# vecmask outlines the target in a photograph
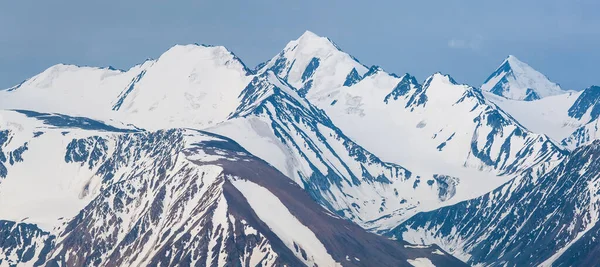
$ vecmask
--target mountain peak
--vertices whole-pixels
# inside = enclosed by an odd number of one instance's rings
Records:
[[[218,65],[225,65],[231,68],[242,70],[247,75],[251,73],[251,72],[239,58],[232,52],[224,46],[219,46],[200,44],[195,43],[193,44],[184,44],[186,45],[178,44],[173,46],[161,55],[156,61],[168,61],[177,65],[181,65],[180,63],[184,61],[188,62],[191,64],[199,64],[202,62],[212,62]]]
[[[322,37],[318,35],[311,31],[307,30],[298,38],[298,40],[303,39],[311,39],[322,38]]]
[[[346,84],[347,77],[354,68],[357,77],[361,77],[366,73],[368,69],[352,56],[344,52],[328,38],[319,36],[312,32],[307,31],[297,39],[289,42],[282,51],[263,66],[257,73],[263,73],[270,70],[294,89],[302,96],[323,90],[340,87]]]
[[[77,75],[83,75],[89,79],[93,77],[101,80],[108,77],[122,73],[124,71],[109,67],[97,67],[83,66],[72,64],[66,64],[60,63],[49,67],[42,72],[24,81],[19,84],[7,89],[7,91],[14,91],[21,88],[51,88],[56,81],[63,79],[68,79],[71,77],[77,77]]]
[[[509,55],[496,70],[496,71],[489,76],[481,87],[482,90],[511,99],[529,101],[536,100],[548,96],[564,93],[558,84],[550,81],[547,77],[513,55]]]
[[[443,83],[446,84],[450,84],[457,85],[458,83],[448,74],[444,74],[440,72],[436,72],[427,79],[426,79],[425,83],[426,87],[434,80],[439,80]]]
[[[506,61],[516,61],[521,62],[517,57],[511,54],[506,57]]]
[[[331,51],[340,50],[329,38],[320,36],[312,32],[307,30],[297,39],[289,42],[285,49],[286,50],[295,50],[302,53],[314,53],[320,50],[324,50],[329,53],[331,53]]]
[[[217,46],[201,44],[193,43],[195,44],[177,44],[168,49],[168,50],[161,55],[161,57],[166,54],[173,53],[191,53],[201,51],[211,51],[225,53],[231,53],[226,47],[222,46]]]

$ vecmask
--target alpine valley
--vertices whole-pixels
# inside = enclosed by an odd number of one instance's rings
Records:
[[[480,86],[457,83],[449,74],[436,73],[420,81],[410,74],[396,75],[377,66],[365,66],[330,40],[308,31],[286,45],[279,54],[252,69],[233,53],[220,45],[175,45],[156,59],[148,60],[127,70],[58,64],[11,88],[0,90],[0,266],[429,266],[600,266],[600,143],[600,86],[577,91],[566,90],[511,54]]]

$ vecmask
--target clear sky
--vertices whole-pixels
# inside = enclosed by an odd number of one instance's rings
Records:
[[[479,86],[507,55],[513,54],[568,89],[582,89],[593,84],[600,85],[600,0],[520,0],[486,1],[477,0],[365,1],[312,0],[304,1],[177,1],[133,0],[123,1],[20,0],[16,1],[0,1],[0,88],[7,88],[57,63],[97,66],[113,66],[124,70],[148,58],[156,58],[174,44],[197,43],[224,45],[234,52],[250,67],[275,56],[290,40],[298,38],[306,29],[331,38],[344,50],[367,65],[379,65],[389,72],[414,74],[420,81],[437,71],[452,75],[457,81]]]

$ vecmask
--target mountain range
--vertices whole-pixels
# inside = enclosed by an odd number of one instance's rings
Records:
[[[0,91],[0,266],[335,266],[589,266],[597,264],[600,173],[596,159],[599,149],[600,87],[592,86],[581,91],[568,91],[514,56],[508,56],[480,87],[459,83],[447,74],[435,73],[420,82],[410,74],[397,75],[377,66],[366,66],[330,40],[307,31],[270,59],[250,69],[234,53],[219,45],[175,45],[156,59],[147,60],[127,70],[58,64],[11,88]]]

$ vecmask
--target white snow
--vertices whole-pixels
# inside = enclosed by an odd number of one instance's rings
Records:
[[[443,255],[445,255],[445,253],[444,253],[438,249],[436,249],[436,250],[432,252],[432,254]]]
[[[110,104],[133,77],[139,73],[139,68],[134,68],[130,71],[126,72],[97,68],[58,64],[31,78],[13,91],[0,90],[0,109],[26,109],[44,112],[51,112],[82,116],[103,118],[112,109]]]
[[[566,93],[560,87],[559,85],[548,80],[548,78],[525,63],[521,61],[514,56],[510,55],[505,60],[498,69],[502,68],[504,65],[509,65],[508,72],[502,72],[486,81],[480,88],[484,91],[490,91],[500,80],[504,79],[507,83],[503,85],[504,91],[503,96],[510,99],[523,100],[527,95],[527,89],[532,89],[542,98],[553,95],[556,95]]]
[[[341,266],[341,264],[335,261],[320,241],[311,230],[300,222],[287,208],[280,200],[267,189],[261,186],[249,181],[238,179],[231,179],[234,186],[242,193],[258,216],[286,245],[292,251],[302,260],[311,267],[314,263],[320,266]],[[309,260],[304,260],[300,253],[295,251],[294,243],[306,251]]]
[[[222,121],[239,105],[238,96],[250,79],[246,74],[242,64],[234,58],[233,54],[223,47],[208,47],[193,45],[177,45],[165,52],[146,72],[142,79],[136,84],[134,89],[124,100],[118,112],[123,114],[124,120],[134,123],[142,128],[155,129],[177,127],[185,127],[204,128]]]
[[[288,43],[283,50],[282,55],[276,56],[272,59],[262,68],[262,72],[274,66],[280,56],[287,59],[284,71],[280,74],[280,78],[287,77],[287,82],[296,88],[301,88],[305,85],[307,81],[302,81],[302,75],[313,58],[320,59],[318,70],[314,72],[313,81],[313,86],[309,91],[309,95],[324,89],[340,87],[344,82],[347,76],[354,67],[359,75],[363,75],[368,69],[358,62],[348,54],[338,49],[328,38],[319,36],[307,30],[301,37]]]
[[[435,267],[435,265],[429,259],[425,258],[417,258],[412,260],[410,259],[406,261],[413,266],[418,267]]]
[[[98,190],[95,186],[98,181],[94,176],[95,170],[90,170],[87,165],[65,164],[65,155],[67,144],[74,138],[81,138],[100,133],[91,131],[81,131],[69,133],[65,136],[58,130],[44,130],[45,133],[38,137],[33,138],[33,130],[37,131],[42,124],[21,114],[14,112],[0,111],[0,129],[9,129],[17,132],[7,148],[23,145],[24,142],[28,142],[28,150],[23,153],[24,162],[18,162],[8,167],[8,177],[0,180],[0,218],[15,221],[22,221],[36,224],[45,231],[50,231],[61,223],[60,217],[69,218],[75,215],[94,197]],[[85,185],[89,185],[89,191],[84,190]]]
[[[581,92],[567,92],[559,95],[551,96],[535,101],[520,101],[503,98],[487,92],[485,92],[485,97],[489,99],[513,117],[520,123],[531,131],[547,135],[556,141],[560,141],[567,137],[585,122],[589,119],[589,115],[582,118],[582,120],[571,118],[568,114],[569,109],[581,94]]]
[[[428,248],[431,246],[429,245],[404,245],[405,248]]]
[[[27,81],[13,91],[7,90],[0,91],[0,109],[26,109],[45,112],[52,112],[89,117],[106,120],[113,119],[127,123],[132,123],[139,127],[152,130],[179,127],[204,128],[224,120],[239,105],[238,96],[251,79],[242,63],[236,59],[232,53],[222,46],[210,47],[195,45],[176,45],[167,51],[158,59],[136,66],[125,72],[104,69],[66,65],[56,65]],[[123,103],[117,108],[120,99]]]
[[[418,107],[413,110],[405,108],[406,99],[390,100],[389,105],[383,102],[386,95],[390,93],[400,80],[382,71],[375,75],[368,77],[351,87],[332,88],[331,90],[309,96],[310,101],[326,111],[333,121],[343,132],[365,148],[376,155],[384,161],[397,163],[426,179],[434,174],[444,174],[461,178],[454,200],[467,199],[483,194],[507,181],[507,177],[497,177],[488,170],[480,171],[481,162],[473,161],[466,162],[469,155],[473,132],[476,124],[472,119],[486,108],[482,106],[472,111],[474,104],[471,100],[455,104],[468,89],[465,85],[452,85],[446,76],[439,74],[434,75],[427,91],[428,100],[425,107]],[[440,152],[437,146],[446,141],[446,145]],[[479,134],[485,143],[485,134]],[[332,101],[337,101],[335,105],[331,105]]]

